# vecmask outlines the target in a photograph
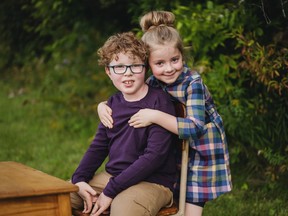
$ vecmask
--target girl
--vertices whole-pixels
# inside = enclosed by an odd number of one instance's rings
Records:
[[[178,32],[173,26],[175,19],[174,13],[164,11],[154,11],[148,13],[141,18],[140,25],[144,32],[142,39],[149,49],[149,65],[153,74],[146,82],[150,85],[161,88],[170,94],[173,99],[185,105],[187,114],[186,118],[179,118],[157,110],[149,109],[143,109],[131,117],[129,121],[130,126],[137,128],[147,126],[151,124],[157,124],[178,135],[180,139],[188,139],[190,144],[187,184],[185,215],[201,215],[205,202],[216,198],[222,194],[231,191],[232,186],[229,162],[229,156],[224,128],[222,118],[218,113],[210,93],[197,72],[193,71],[184,64],[183,55],[183,44]],[[107,127],[113,127],[113,120],[111,117],[112,110],[103,103],[98,108],[98,112],[101,122]]]

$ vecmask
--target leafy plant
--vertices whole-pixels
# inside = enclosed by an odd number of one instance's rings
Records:
[[[245,5],[218,4],[211,1],[203,3],[192,3],[188,6],[179,5],[174,11],[177,18],[177,27],[188,49],[189,54],[188,63],[197,69],[202,75],[215,100],[220,113],[223,117],[229,144],[232,166],[243,164],[248,174],[259,173],[267,176],[266,181],[277,180],[279,176],[287,172],[287,148],[288,139],[286,135],[288,119],[287,114],[287,50],[283,37],[285,30],[284,25],[282,34],[275,30],[276,43],[265,37],[267,28],[255,14],[252,10],[248,11]],[[268,29],[270,36],[272,27]],[[261,41],[266,43],[261,45]]]

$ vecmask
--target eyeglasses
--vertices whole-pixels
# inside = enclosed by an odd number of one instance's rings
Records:
[[[145,67],[145,64],[133,64],[131,65],[112,65],[114,66],[109,65],[106,67],[112,68],[115,74],[125,74],[127,70],[128,67],[130,69],[132,73],[137,74],[139,74],[143,72],[143,68]]]

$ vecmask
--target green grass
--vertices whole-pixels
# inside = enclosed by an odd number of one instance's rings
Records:
[[[208,202],[205,207],[203,212],[203,216],[287,216],[288,214],[287,197],[281,191],[278,195],[276,191],[263,192],[265,190],[260,190],[256,191],[252,188],[248,190],[246,189],[240,189],[236,187],[229,193],[221,196],[215,200]]]
[[[20,89],[9,85],[0,81],[0,161],[16,161],[65,180],[69,179],[77,166],[95,133],[98,121],[97,115],[86,116],[76,111],[72,111],[63,107],[55,107],[55,104],[46,100],[41,95],[37,89],[31,90],[28,88]],[[235,188],[230,193],[223,195],[217,199],[207,203],[202,216],[284,216],[288,215],[288,201],[287,189],[266,189],[269,187],[262,187],[255,188],[246,183],[241,172],[237,172],[233,177],[235,184]],[[232,174],[236,168],[232,169]]]
[[[80,114],[71,112],[63,113],[63,110],[55,109],[52,103],[43,100],[37,93],[28,91],[30,89],[22,89],[23,93],[17,93],[22,90],[12,88],[0,82],[0,148],[0,161],[16,161],[25,164],[34,168],[63,179],[69,179],[77,166],[89,144],[91,137],[93,137],[97,123],[97,115],[93,116],[91,120],[84,119]]]

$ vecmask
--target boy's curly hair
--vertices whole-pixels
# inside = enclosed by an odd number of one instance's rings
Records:
[[[117,55],[122,52],[126,54],[127,54],[134,59],[138,56],[145,64],[146,62],[148,57],[148,53],[147,48],[143,42],[139,39],[131,32],[126,32],[122,33],[119,33],[109,37],[102,47],[98,49],[97,53],[99,57],[98,61],[99,65],[107,66],[115,57],[117,61]]]

